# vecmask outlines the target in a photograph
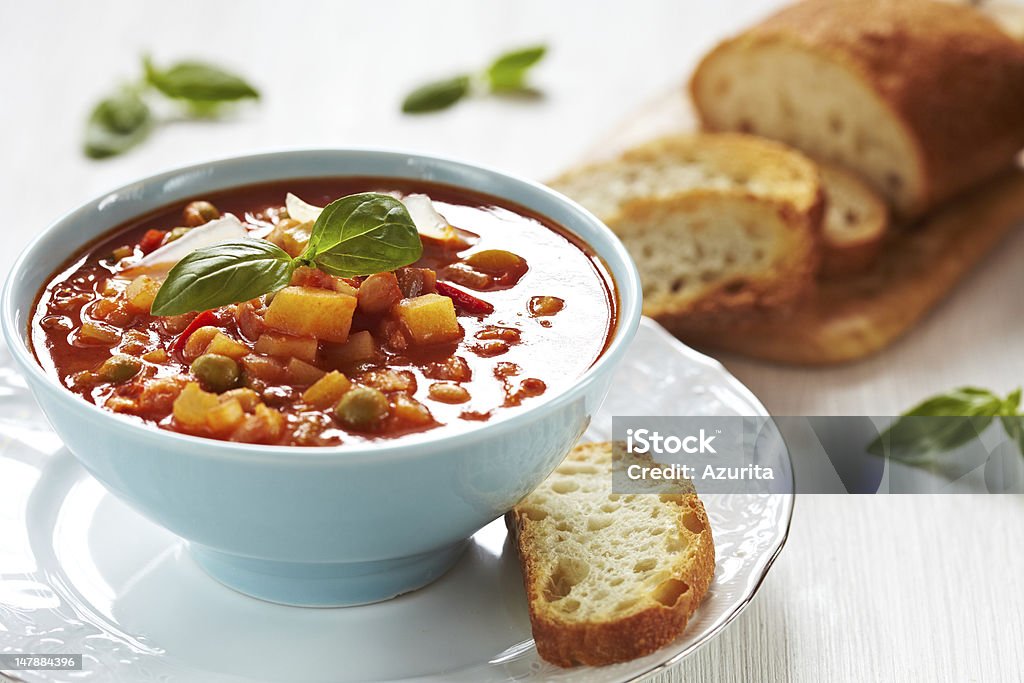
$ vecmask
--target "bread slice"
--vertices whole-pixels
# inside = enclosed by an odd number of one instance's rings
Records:
[[[553,188],[581,202],[618,234],[638,264],[644,289],[644,313],[657,318],[679,316],[720,318],[754,309],[783,307],[812,286],[819,262],[819,241],[825,201],[817,169],[809,159],[783,145],[743,134],[669,136],[627,151],[621,157],[578,168],[549,183]]]
[[[612,494],[612,443],[597,443],[577,445],[555,472],[505,517],[516,541],[523,571],[534,639],[540,657],[559,666],[604,665],[640,657],[661,648],[681,634],[710,586],[715,566],[713,539],[706,512],[692,488],[680,484],[679,494]]]
[[[783,317],[753,317],[717,326],[680,320],[668,328],[683,341],[698,348],[724,350],[774,362],[802,365],[833,365],[862,359],[894,343],[949,295],[1024,220],[1024,169],[1018,169],[963,195],[911,228],[891,232],[871,269],[853,276],[826,280]]]
[[[905,217],[916,217],[952,196],[1008,168],[1024,143],[1024,47],[984,14],[970,7],[924,0],[806,0],[790,6],[737,37],[720,44],[702,60],[689,84],[702,124],[709,130],[750,132],[788,143],[816,158],[830,160],[857,171]]]
[[[889,228],[889,211],[884,201],[857,175],[833,164],[823,163],[819,167],[827,199],[823,238],[823,256],[821,272],[824,277],[840,277],[864,271],[871,266],[879,252]]]

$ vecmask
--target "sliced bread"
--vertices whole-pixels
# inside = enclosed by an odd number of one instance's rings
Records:
[[[718,318],[759,308],[777,308],[795,300],[812,286],[819,260],[819,244],[824,201],[818,170],[808,158],[782,145],[745,134],[670,136],[627,151],[621,157],[576,169],[551,182],[551,186],[584,204],[618,234],[638,264],[644,288],[644,313],[659,319],[677,316]]]
[[[559,666],[604,665],[639,657],[663,647],[680,635],[710,586],[715,566],[713,539],[706,512],[692,488],[681,484],[679,494],[612,494],[612,443],[579,444],[543,484],[506,515],[506,522],[514,535],[521,562],[535,644],[542,658]]]
[[[823,249],[821,271],[824,277],[840,277],[864,271],[873,264],[889,228],[889,211],[883,199],[856,174],[829,163],[822,163],[819,167],[827,198],[823,240]]]
[[[788,7],[737,37],[720,44],[701,61],[689,86],[702,124],[709,130],[750,132],[788,143],[817,158],[835,161],[858,172],[904,216],[913,217],[1010,166],[1016,153],[1024,146],[1024,47],[984,14],[970,7],[924,0],[804,0]]]

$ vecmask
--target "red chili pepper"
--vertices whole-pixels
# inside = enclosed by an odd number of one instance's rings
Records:
[[[215,325],[218,321],[212,310],[200,312],[185,329],[171,344],[171,351],[177,353],[182,350],[191,334],[201,327],[211,325]]]
[[[440,294],[451,298],[457,307],[469,313],[476,315],[488,314],[493,312],[494,308],[491,304],[449,284],[438,280],[436,283],[436,291]]]
[[[151,229],[144,234],[138,245],[143,254],[148,254],[160,247],[167,233],[166,231]]]

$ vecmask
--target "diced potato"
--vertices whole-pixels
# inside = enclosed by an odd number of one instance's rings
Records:
[[[420,425],[430,423],[433,419],[428,409],[422,404],[403,393],[398,393],[395,398],[394,409],[394,414],[401,420],[414,424]]]
[[[310,237],[313,223],[301,223],[293,219],[286,219],[279,222],[268,235],[266,239],[280,247],[292,257],[297,257],[304,251]]]
[[[98,323],[86,322],[81,326],[77,339],[84,344],[110,346],[116,343],[120,340],[120,333],[115,329],[107,325]]]
[[[266,324],[275,329],[296,336],[310,336],[321,340],[341,343],[347,340],[352,318],[357,302],[356,297],[343,293],[307,287],[289,286],[277,292],[265,315]]]
[[[203,353],[209,354],[216,354],[228,357],[237,360],[251,353],[251,350],[245,345],[229,337],[222,332],[218,332],[213,337]]]
[[[249,388],[236,388],[219,395],[219,400],[223,403],[229,401],[237,401],[245,412],[254,412],[256,405],[260,403],[260,397],[258,393]]]
[[[223,401],[217,406],[208,412],[206,418],[208,427],[213,431],[217,433],[228,433],[233,431],[239,427],[245,418],[245,412],[237,399],[232,399],[227,401]]]
[[[183,355],[185,359],[190,361],[205,353],[207,348],[215,336],[220,333],[220,329],[213,326],[203,326],[192,332],[187,339],[183,349]]]
[[[131,282],[125,291],[125,295],[129,310],[136,313],[149,313],[153,303],[161,286],[161,283],[147,275],[140,275]]]
[[[453,302],[450,298],[432,293],[401,301],[396,307],[397,315],[414,343],[424,345],[456,340],[461,337],[462,333],[457,320]]]
[[[256,342],[254,349],[256,353],[286,358],[296,358],[309,363],[315,363],[317,355],[318,343],[316,339],[311,337],[296,337],[288,335],[272,333],[267,332],[261,335]]]
[[[323,377],[326,373],[317,367],[297,358],[293,358],[288,362],[287,369],[290,382],[297,386],[309,386],[313,384]]]
[[[189,382],[174,401],[173,408],[173,414],[176,421],[182,426],[188,429],[199,429],[207,426],[206,415],[220,405],[216,394],[203,391],[197,382]]]
[[[303,393],[302,398],[305,403],[318,408],[327,408],[335,404],[351,387],[351,383],[345,375],[337,371],[332,371],[318,380]]]
[[[350,335],[348,341],[341,345],[333,345],[324,352],[332,364],[347,365],[372,360],[377,357],[378,353],[377,345],[369,331],[363,330]]]

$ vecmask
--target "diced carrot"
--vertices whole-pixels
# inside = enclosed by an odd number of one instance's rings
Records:
[[[167,233],[161,230],[151,229],[144,234],[138,245],[143,254],[148,254],[160,247]]]

